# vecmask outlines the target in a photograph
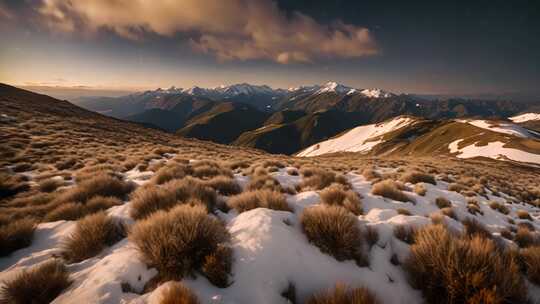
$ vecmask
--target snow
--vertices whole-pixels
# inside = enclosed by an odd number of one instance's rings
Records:
[[[388,98],[394,96],[394,94],[390,93],[380,89],[364,89],[360,91],[360,93],[367,97],[374,98]]]
[[[337,261],[307,241],[300,224],[300,216],[304,209],[321,204],[318,191],[304,191],[286,197],[294,212],[279,211],[261,208],[255,209],[239,214],[232,210],[227,213],[217,212],[231,234],[230,245],[234,254],[232,285],[226,288],[216,288],[200,275],[182,280],[200,299],[201,303],[231,304],[236,303],[287,303],[281,294],[290,283],[295,284],[299,304],[315,292],[333,287],[338,281],[353,286],[364,286],[372,290],[383,303],[422,303],[421,293],[411,288],[401,267],[392,265],[390,259],[395,254],[401,262],[409,255],[409,245],[395,238],[392,231],[396,225],[409,225],[420,227],[430,223],[429,215],[440,210],[433,202],[442,195],[452,202],[453,208],[459,219],[471,217],[466,208],[468,198],[456,192],[448,191],[448,183],[438,180],[436,185],[424,184],[427,192],[424,197],[410,191],[405,191],[416,203],[401,202],[371,194],[372,184],[361,175],[347,172],[346,176],[354,190],[362,196],[363,215],[358,216],[358,224],[361,230],[369,226],[378,232],[379,240],[371,249],[363,248],[370,261],[370,267],[359,267],[352,261]],[[56,304],[71,303],[94,303],[155,304],[160,303],[162,293],[169,283],[163,284],[153,291],[143,294],[143,287],[158,271],[143,264],[134,245],[126,238],[97,256],[82,262],[68,265],[73,284],[52,302]],[[19,250],[7,257],[0,258],[0,282],[11,278],[27,267],[39,264],[59,253],[62,240],[72,232],[75,224],[72,220],[38,224],[34,241],[30,247]],[[504,215],[488,207],[490,201],[505,202],[504,193],[499,197],[492,196],[487,189],[487,197],[475,196],[484,214],[474,217],[495,234],[508,225],[508,217],[520,222],[516,215],[517,210],[527,210],[535,219],[530,222],[536,230],[540,229],[538,208],[523,204],[506,204],[510,211],[508,215]],[[130,201],[107,210],[108,214],[124,222],[128,227],[134,223],[129,215]],[[301,177],[288,175],[287,168],[283,168],[270,174],[284,186],[293,186],[301,181]],[[126,178],[141,183],[149,177],[147,173],[133,170],[125,174]],[[411,123],[412,119],[403,118],[385,123],[385,130]],[[444,220],[450,229],[459,231],[464,228],[459,221],[445,217]],[[236,173],[235,178],[242,186],[249,181],[248,177]],[[540,289],[531,285],[529,291],[537,300],[540,295]],[[399,215],[397,208],[404,208],[412,212],[412,216]],[[451,151],[469,153],[457,148],[458,140],[450,146]],[[374,127],[373,135],[383,134],[383,126]],[[393,172],[396,168],[378,168],[379,173]],[[122,292],[122,285],[129,286],[133,292]]]
[[[524,114],[523,114],[511,117],[509,119],[515,123],[520,123],[533,120],[540,120],[540,113],[526,113]]]
[[[484,146],[478,146],[475,144],[459,149],[458,145],[463,139],[459,139],[449,144],[450,153],[458,153],[457,158],[469,158],[482,156],[500,160],[505,160],[509,159],[514,161],[530,163],[540,164],[540,155],[531,153],[517,149],[504,147],[505,143],[497,141],[495,142],[491,142]]]
[[[342,135],[332,139],[327,140],[311,146],[298,153],[297,156],[303,156],[303,157],[320,155],[328,153],[341,152],[367,152],[377,145],[383,142],[380,137],[387,133],[409,125],[415,121],[414,119],[407,117],[400,117],[381,123],[361,126],[354,128]]]
[[[354,89],[335,82],[329,82],[320,87],[320,88],[315,94],[329,93],[329,92],[341,94],[345,94],[345,93],[349,94]]]
[[[477,127],[495,132],[511,135],[519,137],[526,138],[532,137],[530,132],[526,129],[520,126],[511,123],[495,121],[481,120],[458,120],[459,122],[466,123],[473,125]]]

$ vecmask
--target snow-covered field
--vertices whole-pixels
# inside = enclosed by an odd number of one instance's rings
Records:
[[[473,120],[467,119],[469,120],[458,120],[459,122],[466,123],[473,125],[477,127],[495,132],[511,135],[524,138],[529,138],[533,135],[526,129],[522,127],[512,123],[488,121],[486,120]]]
[[[527,113],[523,114],[515,116],[509,118],[510,120],[516,123],[520,123],[533,120],[540,120],[540,113]]]
[[[392,228],[402,224],[420,226],[430,223],[429,215],[440,210],[434,203],[435,199],[442,196],[450,200],[458,218],[474,217],[467,212],[467,198],[456,192],[448,191],[448,183],[438,180],[436,185],[424,184],[427,191],[426,196],[421,196],[409,191],[405,193],[417,202],[405,203],[371,194],[372,184],[361,175],[348,172],[346,176],[355,191],[361,194],[364,214],[357,217],[359,226],[363,228],[370,226],[379,233],[379,241],[369,251],[370,266],[361,268],[352,261],[339,262],[309,243],[301,228],[299,217],[303,210],[321,202],[317,191],[306,191],[287,196],[287,200],[294,212],[279,211],[261,208],[255,209],[239,214],[234,211],[223,213],[218,211],[217,216],[226,222],[227,228],[232,236],[231,247],[234,253],[232,284],[226,288],[217,288],[201,276],[183,279],[183,283],[192,289],[203,303],[288,303],[280,294],[291,284],[295,285],[300,304],[308,296],[322,289],[331,288],[339,281],[354,286],[367,286],[385,303],[422,303],[421,292],[411,288],[401,267],[393,265],[390,261],[394,254],[402,261],[408,254],[410,246],[394,237]],[[103,251],[99,256],[67,266],[75,282],[52,303],[159,303],[162,286],[149,293],[141,294],[144,284],[158,272],[143,265],[134,246],[127,238]],[[69,220],[40,224],[37,229],[35,239],[30,247],[18,250],[8,257],[0,258],[0,281],[11,278],[23,269],[40,263],[58,254],[62,240],[72,232],[75,223]],[[538,231],[539,209],[526,204],[506,204],[511,212],[507,216],[489,208],[488,201],[506,203],[507,195],[495,196],[486,188],[486,196],[475,196],[484,215],[473,216],[496,235],[508,225],[508,216],[514,219],[517,223],[527,221],[516,218],[516,210],[527,210],[534,220],[529,221]],[[106,212],[130,226],[133,222],[129,215],[130,201],[122,205],[111,208]],[[284,185],[295,185],[301,181],[301,177],[289,175],[286,167],[270,174]],[[133,170],[125,174],[126,179],[132,180],[141,185],[147,182],[153,173]],[[458,221],[445,216],[446,224],[452,229],[461,230],[464,226]],[[540,300],[539,289],[529,288],[529,295],[535,302]],[[246,185],[247,177],[237,174],[236,178],[240,185]],[[411,212],[411,216],[397,214],[397,208],[405,208]],[[382,134],[380,128],[372,126],[368,134]],[[133,292],[123,292],[121,287],[128,283]],[[408,122],[401,120],[392,123],[393,128]]]
[[[520,162],[540,164],[540,155],[531,153],[517,149],[504,147],[505,143],[497,141],[488,143],[487,145],[481,146],[477,146],[476,143],[460,149],[457,145],[463,140],[459,139],[449,144],[450,153],[457,153],[457,158],[470,158],[482,156],[500,160],[507,160],[507,159]]]
[[[342,135],[332,139],[327,140],[311,146],[298,153],[297,155],[305,157],[322,155],[323,154],[337,152],[368,152],[375,146],[383,142],[381,138],[384,134],[394,131],[409,125],[415,122],[414,119],[407,117],[399,117],[386,122],[356,127]]]

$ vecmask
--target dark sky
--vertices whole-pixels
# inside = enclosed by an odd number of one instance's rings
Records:
[[[121,13],[131,8],[132,1],[118,0],[126,6],[117,9],[99,3],[106,0],[84,0],[101,9],[101,15],[87,17],[88,7],[82,5],[76,9],[64,11],[66,1],[52,0],[56,5],[45,12],[42,0],[10,1],[0,0],[0,26],[0,81],[16,84],[59,85],[71,86],[78,85],[114,88],[145,88],[174,85],[184,87],[194,85],[211,86],[241,82],[264,83],[276,87],[285,87],[325,82],[333,80],[357,87],[379,87],[398,92],[466,94],[471,93],[499,93],[514,92],[540,94],[540,1],[357,1],[347,0],[319,1],[305,0],[291,1],[279,0],[276,13],[261,13],[272,0],[251,0],[257,9],[241,9],[245,0],[222,0],[236,3],[240,9],[230,10],[203,6],[206,1],[178,1],[178,10],[193,10],[193,14],[168,15],[169,7],[153,13],[152,19],[142,19],[135,27],[136,38],[132,36],[133,24],[125,25]],[[369,30],[369,38],[359,38],[353,41],[316,41],[336,28],[346,31],[336,23],[354,26],[354,32],[348,32],[345,36],[364,28]],[[265,36],[254,44],[245,38],[245,32],[236,29],[236,20],[242,20],[249,14],[254,16],[245,23],[255,23],[258,28],[249,32],[248,36]],[[70,19],[54,20],[52,9],[61,11]],[[311,17],[313,22],[297,18],[295,12]],[[217,45],[202,39],[209,33]],[[302,44],[303,30],[311,42]],[[204,20],[190,20],[193,15],[202,16]],[[174,24],[162,24],[169,17]],[[192,21],[178,22],[179,17]]]

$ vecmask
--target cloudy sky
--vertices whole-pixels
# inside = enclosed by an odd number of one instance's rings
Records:
[[[416,1],[302,0],[73,0],[0,0],[0,81],[15,85],[96,88],[112,90],[137,90],[171,86],[188,87],[193,85],[208,86],[246,82],[284,88],[333,80],[355,87],[378,87],[397,92],[470,94],[516,92],[537,94],[540,90],[540,1]]]

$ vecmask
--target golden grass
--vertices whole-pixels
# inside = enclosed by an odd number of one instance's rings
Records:
[[[375,295],[375,294],[368,289],[364,287],[350,288],[345,285],[341,284],[337,284],[333,290],[329,290],[322,292],[320,292],[312,296],[307,300],[306,304],[377,304],[381,303]]]
[[[292,212],[292,210],[288,204],[286,200],[284,195],[280,192],[269,190],[256,190],[252,191],[247,191],[237,195],[230,197],[227,203],[229,207],[234,209],[239,213],[251,210],[257,208],[266,208],[276,210],[287,211]]]
[[[166,289],[162,292],[159,304],[199,304],[200,302],[195,294],[189,289],[179,282],[171,282],[164,288]]]
[[[352,190],[348,190],[344,189],[342,185],[333,185],[324,189],[320,192],[321,202],[327,205],[334,205],[343,207],[348,210],[355,215],[359,215],[363,213],[362,206],[359,194]]]
[[[0,226],[0,256],[6,256],[19,249],[27,247],[31,244],[33,237],[36,224],[34,220],[24,218],[19,220],[13,221],[3,226]]]
[[[400,190],[400,186],[392,180],[387,179],[383,181],[378,182],[373,185],[371,193],[375,195],[379,195],[387,198],[403,202],[412,201],[412,199]]]

